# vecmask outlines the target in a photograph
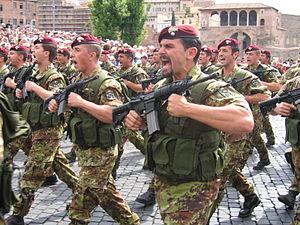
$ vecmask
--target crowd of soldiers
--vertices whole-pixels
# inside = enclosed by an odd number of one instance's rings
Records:
[[[33,202],[36,191],[42,186],[55,184],[58,176],[72,191],[71,204],[67,207],[71,225],[88,224],[94,209],[99,205],[119,224],[140,224],[140,217],[131,210],[114,183],[126,140],[132,142],[145,156],[144,168],[154,172],[148,190],[136,198],[137,202],[149,207],[157,202],[164,224],[197,224],[206,225],[222,200],[227,182],[231,183],[244,198],[244,204],[238,215],[242,218],[249,217],[261,201],[256,193],[253,185],[242,172],[249,156],[254,148],[258,151],[259,159],[253,170],[261,170],[270,164],[268,148],[276,143],[268,116],[261,113],[259,103],[279,96],[283,93],[300,87],[300,66],[298,62],[282,74],[282,68],[271,67],[271,53],[255,45],[251,45],[245,49],[245,59],[241,63],[238,40],[226,38],[214,48],[202,46],[197,29],[187,25],[165,27],[159,34],[158,42],[161,48],[120,46],[110,41],[103,41],[89,34],[69,34],[62,39],[59,33],[40,33],[35,30],[19,38],[18,42],[0,48],[0,102],[1,108],[0,169],[0,224],[16,225],[23,224]],[[287,140],[292,144],[292,150],[285,155],[293,167],[295,176],[288,193],[277,198],[289,207],[293,209],[296,197],[300,192],[300,134],[300,116],[295,103],[281,102],[273,107],[271,114],[286,116]],[[195,83],[183,94],[175,90],[164,98],[157,97],[153,103],[156,130],[150,130],[149,109],[142,112],[133,110],[129,111],[120,125],[115,123],[114,110],[138,100],[147,101],[146,94],[159,93],[185,82]],[[15,196],[11,189],[12,166],[14,157],[20,149],[26,154],[25,170],[20,182],[20,196]],[[60,148],[60,141],[65,131],[73,144],[71,152],[64,154]],[[77,160],[81,171],[77,175],[68,163]],[[293,224],[300,224],[300,207],[296,212]],[[0,34],[14,39],[12,30],[7,29]],[[9,213],[11,203],[13,207],[12,214],[4,220],[4,214]],[[261,133],[266,133],[267,143],[263,139]]]

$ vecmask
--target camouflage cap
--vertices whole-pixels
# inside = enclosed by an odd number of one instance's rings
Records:
[[[2,56],[6,56],[10,53],[9,52],[6,48],[1,48],[0,46],[0,53]]]
[[[27,52],[30,50],[28,48],[22,45],[15,45],[11,47],[10,50],[11,51],[23,52]]]
[[[162,39],[171,39],[188,38],[192,38],[199,39],[199,32],[193,26],[189,25],[178,25],[176,26],[170,26],[163,29],[161,31],[158,38],[158,42],[160,43]]]
[[[81,34],[80,36],[76,37],[74,41],[72,42],[71,46],[72,48],[79,45],[86,44],[94,44],[99,45],[101,44],[100,40],[96,37],[92,35],[88,34]]]
[[[44,37],[40,37],[34,41],[34,45],[39,44],[47,44],[57,46],[57,42],[52,38],[51,37],[43,36]]]
[[[227,46],[234,47],[238,47],[239,43],[238,40],[231,38],[226,38],[220,42],[217,47],[218,51],[221,47]]]
[[[255,45],[251,45],[249,46],[245,49],[245,53],[252,51],[260,51],[261,50],[259,46]]]

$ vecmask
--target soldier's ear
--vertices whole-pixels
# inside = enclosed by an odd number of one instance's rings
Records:
[[[192,59],[193,60],[197,54],[198,50],[196,47],[191,47],[186,50],[186,55],[188,59]]]

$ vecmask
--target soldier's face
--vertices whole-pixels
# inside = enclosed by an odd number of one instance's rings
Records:
[[[9,54],[9,60],[12,66],[16,66],[19,60],[19,56],[16,51],[10,51]]]
[[[65,56],[62,54],[58,53],[56,57],[56,61],[60,64],[64,64],[68,62],[68,60],[67,56]]]
[[[119,53],[118,58],[122,66],[125,67],[130,66],[132,62],[131,58],[126,55],[127,54]]]
[[[199,57],[199,61],[198,59],[199,63],[199,64],[203,65],[207,65],[210,61],[210,56],[208,56],[206,52],[202,51],[201,50]]]
[[[80,72],[84,72],[89,66],[90,55],[87,49],[84,45],[77,45],[79,46],[74,46],[72,50],[71,57],[74,64],[74,67]]]
[[[158,52],[154,52],[152,58],[152,62],[155,63],[159,64],[160,62],[160,56]]]
[[[269,63],[269,59],[266,54],[261,54],[261,56],[260,61],[264,64],[268,64]]]
[[[235,62],[234,56],[232,52],[232,50],[230,46],[224,46],[219,48],[218,60],[219,62],[222,66],[226,66],[231,64]]]
[[[50,53],[48,52],[50,51],[44,51],[44,49],[42,45],[43,44],[36,44],[35,46],[34,44],[32,51],[33,51],[33,55],[36,59],[37,62],[43,61],[46,58],[48,58]]]
[[[161,40],[160,45],[161,46],[159,51],[160,57],[162,64],[162,73],[164,77],[175,75],[183,75],[183,74],[188,72],[186,67],[187,61],[187,51],[185,50],[183,45],[179,39],[170,40],[166,39],[162,39],[164,40]]]
[[[251,52],[247,52],[246,55],[246,60],[248,65],[250,66],[254,65],[258,63],[260,58],[260,53],[256,51],[249,51]]]

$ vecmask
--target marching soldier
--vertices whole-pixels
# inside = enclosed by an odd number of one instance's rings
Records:
[[[62,48],[57,50],[57,54],[56,58],[57,68],[58,72],[59,72],[64,76],[66,84],[72,83],[75,78],[73,76],[73,78],[71,77],[75,74],[76,70],[72,64],[70,60],[70,54],[69,50],[65,48]],[[73,80],[70,80],[71,79]]]
[[[7,68],[6,63],[8,59],[8,53],[9,53],[7,49],[3,48],[0,48],[0,78],[1,78],[5,75],[9,73],[9,69]]]
[[[201,71],[206,74],[211,74],[215,72],[220,68],[211,63],[212,52],[210,48],[206,46],[203,46],[201,49],[200,55],[199,57],[199,61],[198,61],[200,65]]]

